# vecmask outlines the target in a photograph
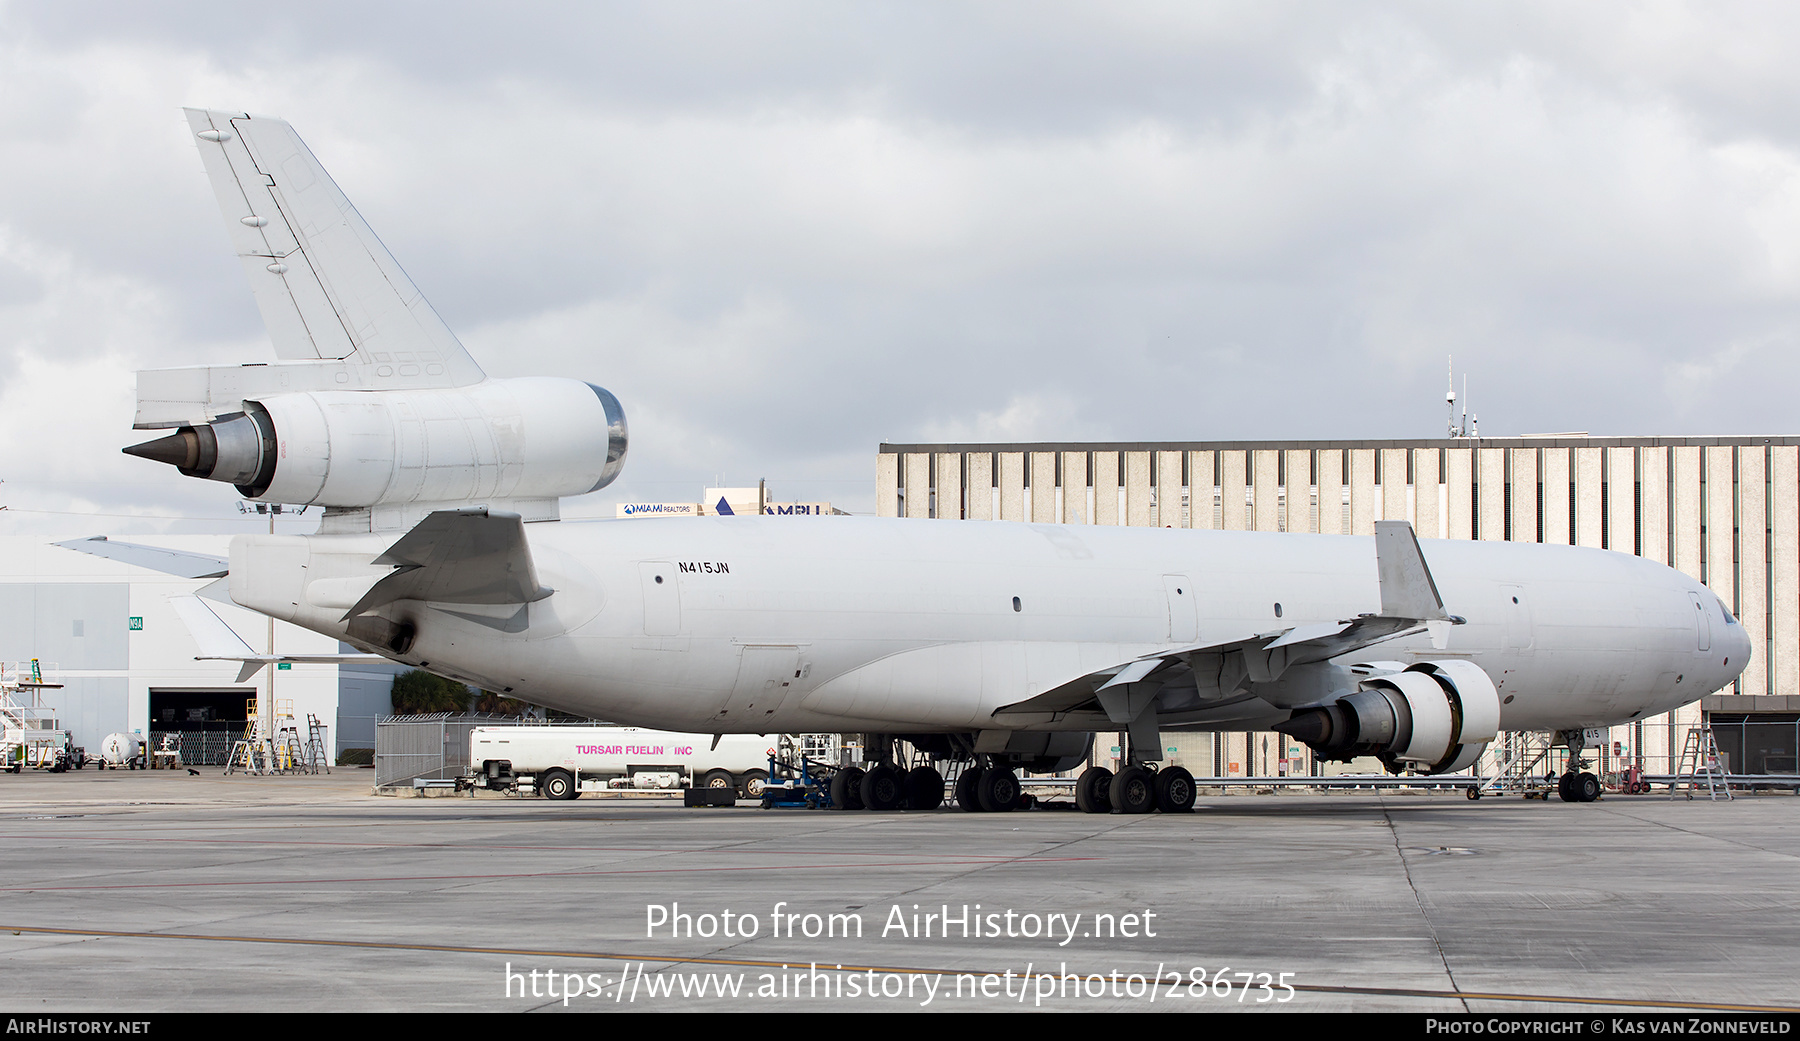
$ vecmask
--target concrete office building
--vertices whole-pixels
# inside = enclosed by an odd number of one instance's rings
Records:
[[[1599,437],[1554,436],[1386,441],[952,444],[882,444],[877,457],[877,511],[880,516],[1370,535],[1377,519],[1407,519],[1423,538],[1503,540],[1582,545],[1635,554],[1670,565],[1708,584],[1742,621],[1754,644],[1753,661],[1733,686],[1662,717],[1613,728],[1600,755],[1599,769],[1614,770],[1640,755],[1651,772],[1662,772],[1681,752],[1688,728],[1706,714],[1733,772],[1794,773],[1800,728],[1800,437]],[[1194,773],[1253,776],[1315,771],[1309,750],[1276,734],[1180,735],[1174,743]]]

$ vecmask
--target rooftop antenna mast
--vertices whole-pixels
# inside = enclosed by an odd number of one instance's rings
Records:
[[[1453,357],[1447,355],[1447,380],[1448,386],[1446,397],[1448,416],[1447,421],[1448,437],[1455,439],[1458,435],[1455,406],[1457,397],[1454,387]]]
[[[1459,423],[1456,408],[1458,397],[1454,387],[1453,359],[1451,359],[1448,376],[1449,386],[1446,393],[1446,398],[1448,417],[1448,436],[1453,439],[1478,437],[1478,418],[1471,416],[1468,405],[1467,377],[1465,373],[1462,400],[1462,411]]]

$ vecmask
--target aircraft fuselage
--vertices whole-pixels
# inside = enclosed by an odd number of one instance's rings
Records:
[[[347,605],[388,569],[370,564],[393,540],[383,535],[239,536],[232,545],[231,592],[240,604],[468,682],[564,710],[635,725],[701,732],[1088,730],[1106,727],[1091,711],[995,713],[1088,673],[1170,648],[1204,647],[1377,611],[1379,601],[1374,540],[1366,537],[849,518],[736,518],[531,523],[524,528],[547,598],[521,608],[399,603],[383,608],[380,618],[410,634],[400,653],[342,620]],[[1391,640],[1269,683],[1164,692],[1159,712],[1162,726],[1245,730],[1272,725],[1354,687],[1353,663],[1465,659],[1481,667],[1498,688],[1502,730],[1559,729],[1614,724],[1668,710],[1730,683],[1749,660],[1749,639],[1712,593],[1687,575],[1631,555],[1603,550],[1530,544],[1428,540],[1420,544],[1448,612],[1467,620]]]

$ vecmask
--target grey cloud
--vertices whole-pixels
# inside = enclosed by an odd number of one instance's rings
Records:
[[[564,372],[618,391],[633,421],[632,460],[616,494],[681,499],[721,476],[869,509],[875,442],[942,436],[1173,438],[1432,436],[1442,428],[1445,355],[1467,373],[1485,432],[1713,433],[1787,429],[1800,305],[1800,156],[1787,106],[1800,74],[1791,14],[1764,8],[1420,4],[1358,5],[618,5],[586,8],[321,4],[284,12],[234,5],[10,5],[0,11],[0,42],[46,77],[35,103],[0,120],[0,141],[23,159],[0,176],[0,227],[68,258],[78,284],[128,286],[131,309],[79,291],[27,317],[69,351],[114,350],[138,364],[197,364],[253,351],[261,330],[175,106],[232,103],[289,117],[437,307],[494,374]]]

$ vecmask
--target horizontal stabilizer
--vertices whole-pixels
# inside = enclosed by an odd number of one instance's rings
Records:
[[[103,535],[56,543],[58,547],[116,560],[139,567],[189,579],[222,577],[228,573],[228,561],[222,558],[113,541]]]
[[[197,595],[169,596],[169,602],[193,637],[200,650],[199,658],[212,659],[237,659],[255,657],[257,653]]]
[[[236,681],[242,684],[270,663],[342,664],[373,663],[388,664],[389,660],[374,654],[260,654],[252,650],[245,641],[197,595],[169,596],[169,602],[194,638],[201,652],[194,660],[225,660],[243,663]]]
[[[550,596],[553,591],[539,583],[519,514],[475,507],[433,512],[373,562],[397,568],[378,582],[344,615],[347,619],[403,599],[443,603],[499,605],[532,603]]]

